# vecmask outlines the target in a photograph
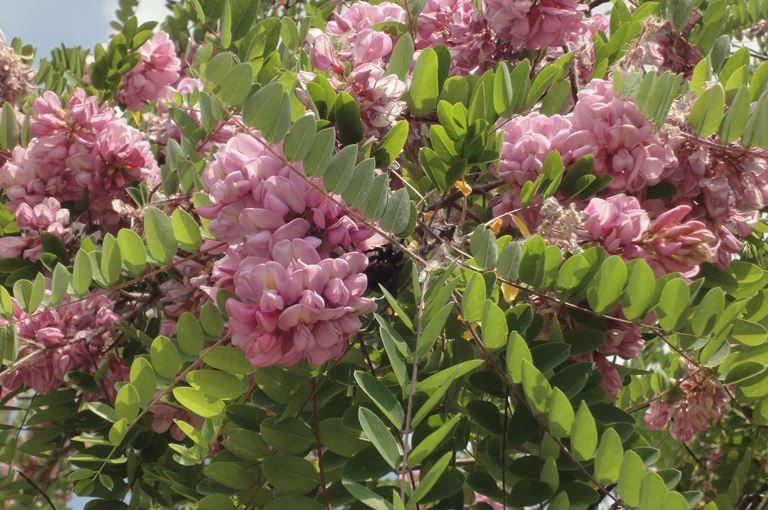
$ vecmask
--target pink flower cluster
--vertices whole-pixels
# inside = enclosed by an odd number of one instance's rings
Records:
[[[730,408],[729,396],[724,387],[693,367],[686,365],[687,376],[679,386],[684,395],[672,403],[667,403],[660,398],[654,399],[645,415],[645,423],[649,428],[659,430],[664,428],[670,421],[669,430],[672,437],[681,442],[688,442],[697,434],[708,429],[724,415]]]
[[[0,186],[9,198],[6,205],[13,213],[23,204],[38,205],[48,196],[62,203],[86,197],[91,216],[85,220],[111,229],[118,220],[112,208],[112,199],[128,199],[125,188],[131,184],[147,180],[156,181],[159,177],[159,168],[142,133],[130,126],[107,105],[99,105],[96,98],[87,96],[82,89],[75,89],[65,108],[60,98],[48,90],[34,102],[30,125],[33,136],[26,148],[16,146],[11,157],[0,170]]]
[[[587,6],[579,4],[578,0],[484,0],[484,14],[488,24],[502,40],[508,41],[521,48],[536,49],[562,46],[566,39],[584,31],[583,21]]]
[[[402,23],[405,19],[405,11],[398,5],[386,2],[375,5],[364,2],[357,2],[342,8],[327,25],[325,31],[310,28],[307,38],[313,64],[318,70],[330,70],[338,76],[345,75],[345,63],[349,64],[350,72],[345,81],[330,80],[338,90],[344,90],[354,97],[361,111],[367,136],[380,136],[392,125],[406,106],[400,99],[406,89],[406,85],[394,75],[385,75],[386,65],[394,45],[393,37],[374,28],[376,24],[386,22]]]
[[[680,205],[659,215],[655,220],[651,221],[646,212],[635,197],[618,194],[605,199],[592,198],[585,210],[589,218],[583,223],[589,239],[600,242],[608,252],[620,254],[626,259],[645,258],[658,276],[673,272],[678,272],[687,277],[695,276],[701,263],[714,259],[718,244],[716,236],[700,221],[695,220],[681,221],[692,211],[689,205]]]
[[[8,236],[0,238],[0,258],[11,258],[22,257],[36,262],[42,254],[41,236],[44,232],[54,236],[66,243],[70,234],[69,223],[69,210],[61,208],[59,201],[54,198],[48,196],[39,204],[32,206],[26,203],[21,204],[16,211],[16,223],[23,233],[19,236]]]
[[[363,272],[368,262],[362,253],[345,251],[366,248],[371,238],[371,231],[345,214],[344,209],[308,183],[305,177],[287,166],[280,158],[280,146],[270,146],[259,137],[240,134],[231,139],[215,156],[213,163],[204,171],[203,182],[214,201],[214,205],[198,208],[199,214],[212,220],[209,226],[210,232],[231,245],[225,257],[216,262],[212,275],[216,285],[212,293],[222,288],[235,292],[241,301],[230,300],[227,305],[234,344],[242,348],[251,362],[257,366],[292,365],[303,359],[318,365],[344,352],[344,340],[360,328],[359,315],[375,309],[374,301],[362,297],[368,282]],[[311,181],[322,190],[321,180]]]
[[[118,100],[130,110],[140,110],[146,101],[155,101],[167,97],[171,90],[171,85],[175,84],[179,79],[181,67],[181,62],[176,53],[176,47],[166,32],[159,31],[139,48],[140,60],[123,78],[122,87],[118,94]]]
[[[104,351],[110,337],[110,326],[120,319],[114,311],[114,304],[105,294],[94,294],[83,299],[66,298],[64,303],[55,308],[41,308],[27,315],[16,307],[13,319],[19,336],[20,350],[18,359],[24,361],[0,377],[0,385],[4,394],[23,386],[29,387],[40,393],[50,392],[61,385],[66,374],[74,370],[78,370],[95,373],[105,355]],[[0,319],[0,325],[8,325],[8,320]],[[109,389],[105,387],[105,394],[109,395]],[[111,394],[114,398],[114,387]]]

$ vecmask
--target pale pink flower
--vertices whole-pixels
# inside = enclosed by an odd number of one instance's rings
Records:
[[[181,61],[176,55],[176,47],[166,32],[160,31],[152,36],[139,50],[141,57],[138,63],[123,78],[122,88],[118,94],[118,99],[131,110],[140,110],[145,101],[155,101],[164,97],[168,94],[170,86],[178,81],[181,67]]]
[[[584,210],[586,217],[583,228],[591,239],[600,243],[610,253],[622,253],[626,250],[634,258],[637,243],[648,228],[650,221],[648,214],[642,207],[636,197],[619,194],[604,199],[600,198],[592,198]]]
[[[380,136],[390,128],[405,109],[406,103],[400,99],[407,88],[405,83],[400,80],[393,74],[385,75],[385,70],[373,64],[364,64],[355,68],[350,74],[346,87],[359,106],[367,135]]]

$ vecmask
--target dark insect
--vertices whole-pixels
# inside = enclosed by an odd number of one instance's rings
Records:
[[[403,253],[397,250],[390,244],[364,251],[369,260],[368,266],[365,272],[368,279],[368,290],[378,290],[380,284],[392,293],[396,290],[400,273],[405,261],[405,257]]]

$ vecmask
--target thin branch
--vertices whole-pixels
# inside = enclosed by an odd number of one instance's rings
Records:
[[[57,510],[57,508],[51,499],[43,489],[33,480],[21,471],[17,469],[14,469],[16,473],[22,477],[28,483],[43,497],[48,504],[53,510]]]

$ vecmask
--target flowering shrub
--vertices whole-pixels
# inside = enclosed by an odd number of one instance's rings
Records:
[[[246,0],[171,2],[166,20],[138,25],[132,0],[121,0],[111,39],[93,49],[59,48],[33,68],[34,48],[0,38],[0,508],[83,506],[87,508],[307,509],[612,508],[763,509],[768,497],[768,277],[765,269],[768,138],[768,71],[764,9],[760,2],[580,2],[576,0],[428,0],[424,2],[279,3],[268,7]]]

